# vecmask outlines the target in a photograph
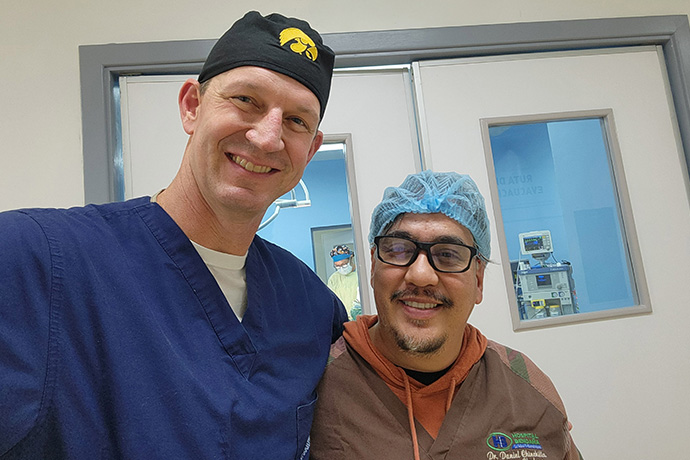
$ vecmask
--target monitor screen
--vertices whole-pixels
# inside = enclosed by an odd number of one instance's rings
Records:
[[[539,237],[527,237],[523,239],[525,250],[530,251],[537,251],[543,249],[543,239],[540,235]]]
[[[549,253],[553,252],[553,249],[551,239],[551,235],[549,230],[544,230],[542,231],[536,231],[519,234],[520,249],[522,254],[527,255],[532,255]]]
[[[552,285],[551,280],[551,276],[548,274],[542,274],[540,275],[536,275],[536,282],[538,287],[549,287]]]

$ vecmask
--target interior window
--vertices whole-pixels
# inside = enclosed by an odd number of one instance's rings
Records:
[[[488,124],[491,151],[506,247],[509,254],[513,288],[520,322],[631,307],[638,303],[632,264],[625,235],[625,230],[611,152],[611,143],[606,116],[586,118],[545,120],[533,122]]]
[[[302,179],[297,187],[274,202],[265,213],[258,235],[290,251],[313,269],[326,284],[331,280],[329,285],[344,303],[352,319],[361,312],[357,264],[353,257],[351,263],[354,270],[347,283],[341,282],[330,254],[332,249],[339,245],[347,246],[354,255],[358,257],[352,225],[350,195],[348,186],[346,162],[346,142],[326,142],[319,150],[306,168]]]

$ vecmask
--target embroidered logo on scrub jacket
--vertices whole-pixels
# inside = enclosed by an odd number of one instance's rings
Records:
[[[533,433],[521,432],[517,432],[510,435],[500,432],[493,432],[486,438],[486,443],[493,451],[487,452],[487,460],[502,460],[507,459],[524,460],[537,458],[542,459],[548,458],[543,451],[537,435]]]

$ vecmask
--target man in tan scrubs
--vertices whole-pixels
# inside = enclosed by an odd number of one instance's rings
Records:
[[[482,301],[485,268],[490,256],[490,230],[484,200],[470,176],[427,171],[408,176],[401,186],[388,188],[372,216],[370,236],[372,269],[371,278],[378,315],[362,316],[346,325],[345,334],[332,349],[333,358],[319,387],[319,398],[311,438],[312,460],[362,459],[542,459],[575,460],[581,458],[569,434],[570,425],[563,404],[550,380],[525,355],[487,339],[467,321],[475,305]]]

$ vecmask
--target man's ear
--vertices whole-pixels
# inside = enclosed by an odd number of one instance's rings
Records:
[[[183,128],[187,134],[191,135],[194,132],[200,104],[201,96],[200,85],[198,81],[194,79],[188,79],[181,87],[178,98],[178,105]]]
[[[370,284],[373,290],[374,265],[375,263],[375,249],[373,246],[370,250],[371,260],[370,279]]]
[[[476,293],[475,304],[481,303],[483,299],[483,287],[486,263],[487,262],[480,258],[477,258],[476,277]]]
[[[313,140],[309,151],[308,158],[308,162],[310,161],[321,146],[323,143],[324,136],[322,132],[318,130]]]

